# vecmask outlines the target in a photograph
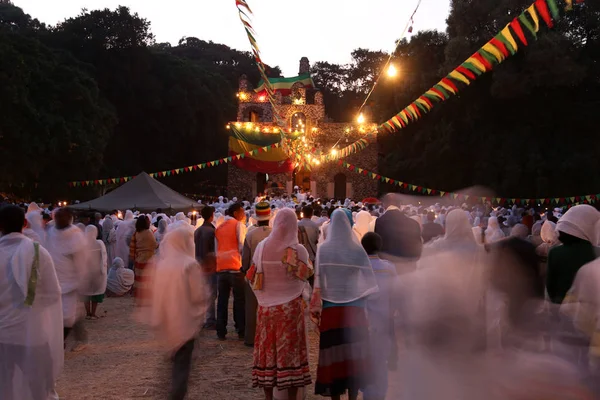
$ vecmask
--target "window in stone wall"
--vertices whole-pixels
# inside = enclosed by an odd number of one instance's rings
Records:
[[[300,112],[296,112],[292,115],[291,122],[291,127],[292,131],[296,131],[302,132],[304,128],[305,130],[306,124],[306,117],[304,113]]]
[[[257,111],[251,110],[249,113],[249,122],[261,122],[261,117],[259,113]]]

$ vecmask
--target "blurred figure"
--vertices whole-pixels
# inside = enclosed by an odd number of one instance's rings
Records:
[[[417,261],[421,255],[423,245],[420,226],[418,222],[412,220],[403,214],[399,208],[399,200],[395,194],[387,194],[383,199],[383,205],[385,209],[385,213],[375,221],[374,232],[380,235],[382,239],[382,249],[380,255],[383,258],[393,262],[396,266],[398,272],[409,272],[415,269]]]
[[[500,398],[523,399],[592,399],[591,390],[597,383],[597,379],[593,379],[589,373],[587,359],[588,339],[574,328],[571,320],[557,315],[555,307],[551,307],[550,314],[544,311],[546,307],[544,300],[544,282],[539,275],[538,260],[534,246],[530,243],[517,238],[510,238],[491,247],[493,258],[491,277],[492,285],[504,295],[506,300],[506,318],[502,340],[503,352],[493,359],[498,376],[494,384],[498,384]]]
[[[167,220],[163,218],[158,223],[158,228],[156,232],[154,232],[155,239],[158,245],[160,245],[160,243],[166,234],[168,228],[168,224]]]
[[[537,247],[543,243],[543,239],[541,237],[541,230],[543,225],[543,221],[538,221],[533,224],[533,225],[531,229],[531,236],[529,237],[529,241],[535,246]]]
[[[311,302],[311,316],[318,323],[320,332],[320,346],[315,393],[338,400],[348,390],[350,400],[356,400],[359,389],[367,387],[371,382],[369,378],[371,371],[368,335],[368,325],[365,309],[367,296],[378,291],[377,283],[368,256],[362,247],[356,240],[347,215],[342,209],[333,212],[325,242],[319,246],[315,268],[315,284]],[[343,329],[344,335],[338,335]]]
[[[307,279],[313,274],[308,252],[298,241],[298,223],[295,213],[290,209],[283,209],[276,216],[272,233],[256,247],[253,266],[248,270],[248,277],[258,301],[257,325],[254,350],[253,387],[263,387],[266,400],[273,400],[273,389],[287,390],[288,399],[297,399],[298,388],[310,385],[311,379],[308,361],[308,353],[304,312],[305,304],[302,297],[303,292],[308,289]]]
[[[490,217],[488,220],[488,224],[487,228],[485,232],[485,243],[488,244],[494,243],[505,238],[505,235],[501,228],[497,217]]]
[[[360,211],[356,216],[354,225],[353,230],[359,242],[360,242],[365,235],[370,231],[370,226],[372,218],[369,212],[365,211]]]
[[[269,204],[265,202],[259,202],[255,207],[257,226],[246,235],[242,256],[242,265],[241,269],[242,273],[246,274],[252,265],[255,252],[258,245],[270,235],[272,229],[269,225],[271,217],[271,210]],[[248,346],[254,346],[256,326],[258,303],[255,295],[250,284],[248,282],[245,287],[245,328],[244,343]],[[297,221],[294,225],[298,225]]]
[[[206,205],[201,211],[203,223],[194,233],[195,255],[196,259],[203,268],[206,275],[208,289],[210,294],[207,305],[206,318],[203,328],[209,330],[216,330],[216,319],[215,302],[217,298],[217,281],[215,251],[215,228],[213,224],[215,208]]]
[[[134,272],[131,270],[124,267],[124,261],[118,257],[113,260],[111,268],[108,273],[107,282],[107,296],[112,297],[119,297],[128,293],[134,285]]]
[[[567,211],[558,222],[556,228],[559,234],[559,239],[563,245],[552,248],[548,255],[548,260],[546,286],[549,297],[553,303],[560,304],[573,283],[578,270],[584,265],[596,259],[597,255],[596,248],[596,224],[600,219],[600,214],[594,207],[587,205],[577,205]]]
[[[134,293],[137,305],[146,305],[150,295],[149,290],[151,288],[150,275],[147,269],[154,255],[157,248],[157,244],[154,236],[150,230],[150,222],[147,216],[143,215],[137,219],[135,226],[135,232],[132,237],[130,243],[130,251],[129,258],[134,261],[135,273]]]
[[[449,212],[446,219],[446,230],[444,236],[435,240],[425,247],[425,254],[431,254],[432,252],[449,251],[461,251],[465,252],[470,251],[477,255],[479,251],[470,223],[466,215],[462,210],[457,209]]]
[[[444,229],[441,225],[434,222],[436,218],[434,212],[429,212],[427,215],[427,221],[422,227],[422,233],[423,243],[427,243],[436,238],[444,235]]]
[[[75,328],[76,341],[85,342],[87,337],[78,314],[78,307],[80,303],[81,291],[86,282],[87,274],[86,242],[83,232],[78,228],[72,225],[73,215],[69,209],[61,208],[56,211],[54,218],[55,224],[47,233],[46,247],[52,257],[61,289],[62,295],[63,320],[64,326],[64,336],[65,342],[71,331]]]
[[[52,260],[46,249],[26,237],[21,233],[25,223],[25,215],[18,206],[5,206],[0,209],[0,308],[0,398],[4,400],[44,400],[52,398],[54,391],[54,383],[58,377],[63,366],[63,328],[61,304],[61,291]]]
[[[114,228],[114,223],[112,217],[106,217],[103,224],[102,239],[104,243],[106,249],[107,257],[107,267],[111,266],[114,258],[116,257],[116,231]]]
[[[317,249],[317,243],[319,239],[319,227],[317,223],[311,220],[314,212],[312,207],[308,206],[304,206],[302,209],[302,214],[303,216],[298,223],[300,243],[305,247],[308,252],[311,263],[314,263]]]
[[[545,221],[541,227],[540,238],[544,242],[537,246],[536,251],[537,254],[540,258],[540,273],[544,280],[546,280],[547,270],[547,263],[548,255],[551,249],[556,246],[560,244],[558,238],[558,233],[556,230],[556,224],[550,221]]]
[[[130,260],[130,243],[136,229],[135,228],[136,221],[134,220],[134,216],[132,210],[127,210],[125,214],[124,220],[118,223],[116,231],[116,252],[114,256],[122,258],[128,268],[133,269],[133,259]]]
[[[107,284],[107,254],[106,249],[102,240],[97,240],[97,229],[95,225],[87,225],[85,232],[86,243],[87,269],[86,283],[82,293],[85,297],[84,302],[87,319],[98,320],[96,313],[98,304],[103,302]]]
[[[361,243],[369,257],[370,262],[378,284],[379,292],[371,295],[367,298],[367,314],[369,326],[371,357],[374,381],[363,390],[363,399],[368,400],[385,400],[388,388],[388,370],[395,367],[396,360],[392,360],[392,364],[387,362],[395,355],[390,354],[392,347],[392,341],[395,340],[393,317],[393,292],[396,276],[396,270],[393,264],[377,257],[382,245],[381,237],[375,233],[369,232],[363,236]]]
[[[515,237],[523,240],[527,240],[529,236],[529,229],[526,225],[522,224],[517,224],[511,228],[511,237]]]
[[[201,268],[194,256],[193,233],[188,229],[175,229],[164,237],[160,256],[157,261],[154,273],[151,308],[151,325],[155,329],[158,338],[173,361],[170,399],[177,400],[184,399],[187,392],[188,382],[196,336],[201,326],[206,308],[207,293]]]
[[[27,212],[25,215],[27,227],[23,232],[23,234],[35,241],[39,243],[43,246],[45,243],[45,238],[46,234],[45,232],[43,220],[42,211],[39,206],[35,203],[31,203],[28,207]]]

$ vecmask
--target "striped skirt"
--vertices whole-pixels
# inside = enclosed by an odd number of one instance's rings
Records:
[[[149,304],[151,295],[151,289],[152,287],[151,282],[150,267],[150,263],[143,263],[135,262],[134,265],[135,272],[134,289],[134,294],[136,301],[136,305],[140,306],[144,306]]]
[[[329,397],[333,396],[342,395],[348,390],[352,392],[357,392],[371,383],[370,374],[371,369],[368,324],[364,307],[347,306],[324,307],[321,317],[320,332],[319,358],[315,388],[315,394]]]
[[[272,307],[258,307],[257,316],[257,323],[254,346],[254,364],[252,372],[253,387],[275,387],[279,389],[285,389],[310,385],[312,381],[309,368],[304,313],[304,303],[301,297],[284,304]]]

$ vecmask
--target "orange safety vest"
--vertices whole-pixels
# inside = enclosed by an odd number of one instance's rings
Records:
[[[237,227],[238,221],[234,219],[229,219],[218,227],[215,232],[215,236],[217,241],[216,268],[216,272],[229,271],[239,271],[242,265],[240,252],[239,251],[239,244],[237,236]]]

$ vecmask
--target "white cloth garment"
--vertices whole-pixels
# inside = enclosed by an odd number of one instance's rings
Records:
[[[112,265],[108,273],[107,282],[107,290],[108,290],[118,296],[121,296],[127,293],[133,286],[135,276],[133,271],[124,267],[124,263],[122,259],[117,257],[113,260]]]
[[[48,231],[46,243],[46,247],[52,257],[61,289],[62,296],[63,320],[65,327],[72,327],[75,322],[77,315],[77,308],[80,292],[85,282],[86,275],[86,243],[83,232],[77,227],[72,225],[63,229],[58,229],[54,226]]]
[[[295,212],[290,209],[285,209],[280,211],[275,218],[271,234],[256,247],[253,261],[257,269],[257,274],[263,273],[263,289],[254,291],[259,304],[264,307],[271,307],[287,303],[301,296],[304,290],[307,289],[308,283],[297,278],[289,276],[286,266],[282,262],[289,247],[297,252],[298,260],[310,267],[310,263],[307,250],[298,242],[298,222]]]
[[[167,232],[168,227],[168,223],[166,219],[161,219],[158,223],[158,229],[154,234],[157,244],[161,245],[160,244],[160,243],[166,234]]]
[[[115,256],[121,258],[127,263],[129,260],[129,247],[131,239],[135,232],[135,222],[133,212],[127,209],[124,220],[119,223],[116,230],[116,251]]]
[[[486,244],[490,244],[496,242],[505,238],[505,236],[499,225],[498,219],[495,217],[490,217],[488,221],[488,226],[485,232],[485,238]]]
[[[590,242],[592,245],[596,245],[598,240],[596,230],[596,225],[600,219],[600,213],[593,207],[589,205],[577,205],[568,210],[560,219],[557,224],[556,230]]]
[[[371,215],[366,211],[360,211],[355,218],[355,223],[353,227],[353,230],[359,241],[360,242],[363,236],[370,231]]]
[[[116,232],[112,218],[107,217],[104,222],[102,226],[102,239],[104,243],[106,248],[107,258],[107,268],[109,268],[112,263],[113,259],[117,256],[115,255],[116,247]]]
[[[473,230],[466,214],[460,210],[454,210],[447,214],[445,235],[442,237],[437,239],[425,246],[426,252],[437,251],[443,250],[448,251],[459,248],[474,252],[478,251],[476,244],[476,240],[473,233]]]
[[[334,303],[342,304],[358,300],[378,291],[378,286],[368,256],[356,239],[351,227],[347,214],[342,210],[335,210],[332,215],[325,242],[318,247],[315,265],[315,289],[321,288],[321,299]]]
[[[154,271],[152,301],[151,305],[150,324],[156,331],[158,337],[168,352],[173,353],[196,335],[202,325],[208,296],[200,266],[194,257],[194,250],[193,233],[186,229],[175,229],[167,234],[163,239],[161,246],[161,252]]]
[[[28,224],[28,230],[34,234],[25,235],[44,246],[45,242],[45,231],[43,225],[43,218],[41,213],[41,209],[35,203],[31,203],[25,216]],[[32,206],[36,206],[33,209]]]
[[[0,398],[4,400],[46,400],[53,391],[54,383],[59,375],[63,365],[63,323],[61,301],[61,291],[51,257],[43,247],[39,246],[39,262],[33,302],[31,306],[25,305],[35,255],[34,242],[19,233],[12,233],[0,238]]]
[[[107,254],[105,244],[100,240],[96,240],[98,229],[93,225],[88,225],[85,230],[86,244],[86,261],[87,271],[86,281],[81,293],[83,295],[88,296],[92,296],[104,294],[106,290],[107,280]]]
[[[511,230],[511,237],[514,237],[525,240],[528,238],[529,234],[529,230],[526,225],[522,224],[516,224]]]

